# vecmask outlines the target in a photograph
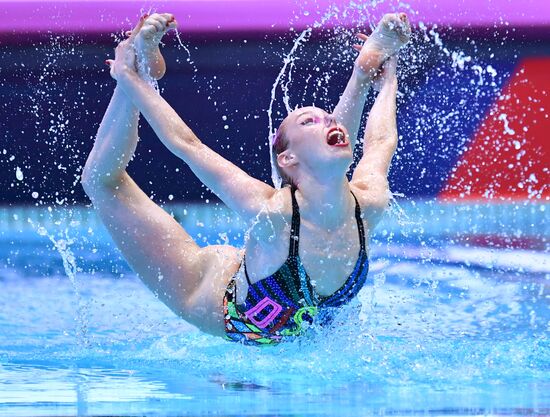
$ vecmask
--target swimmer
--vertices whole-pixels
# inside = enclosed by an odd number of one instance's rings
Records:
[[[82,174],[82,184],[103,222],[130,265],[155,295],[177,314],[203,331],[245,344],[268,345],[299,335],[309,324],[329,324],[333,309],[348,303],[364,285],[368,270],[368,238],[389,203],[388,170],[397,145],[396,106],[397,80],[396,76],[397,52],[409,40],[410,27],[405,14],[387,14],[370,37],[358,35],[365,44],[354,46],[359,52],[349,82],[332,114],[318,107],[304,107],[291,112],[282,122],[272,140],[272,147],[284,186],[278,189],[254,178],[203,144],[170,106],[141,75],[136,66],[136,54],[154,78],[164,73],[164,60],[159,58],[158,43],[166,31],[177,24],[171,14],[155,14],[143,18],[115,50],[115,59],[107,61],[116,86]],[[138,120],[141,112],[164,145],[187,164],[198,178],[251,227],[243,249],[225,245],[211,245],[201,249],[178,223],[143,192],[125,170],[138,144]],[[378,83],[380,91],[370,112],[364,133],[363,154],[349,182],[346,173],[351,164],[367,94],[373,83]]]

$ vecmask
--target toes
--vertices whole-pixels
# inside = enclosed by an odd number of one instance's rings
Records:
[[[173,29],[177,28],[178,24],[174,17],[173,20],[169,21],[167,24],[167,29]]]
[[[167,20],[166,21],[166,22],[170,22],[176,19],[174,17],[172,14],[168,13],[164,13],[163,15],[162,13],[162,17]]]
[[[177,27],[177,23],[173,15],[169,13],[165,13],[161,14],[155,13],[151,15],[146,17],[144,24],[140,32],[140,36],[144,39],[148,40],[152,40],[159,43],[161,39],[168,29],[174,29]]]
[[[157,31],[156,27],[152,25],[148,25],[148,26],[143,28],[141,31],[141,36],[145,39],[152,39],[157,32]]]
[[[165,24],[162,18],[162,21],[161,18],[152,18],[147,22],[151,25],[155,27],[157,31],[163,31],[165,27]]]

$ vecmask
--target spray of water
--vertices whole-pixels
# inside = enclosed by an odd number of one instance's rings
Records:
[[[47,237],[53,243],[54,247],[62,258],[64,270],[72,286],[74,292],[77,298],[77,318],[76,316],[77,327],[76,331],[77,345],[82,348],[86,348],[90,346],[90,340],[88,336],[88,305],[82,296],[80,291],[80,287],[78,282],[77,275],[81,270],[78,266],[73,252],[70,247],[75,243],[75,240],[69,236],[69,227],[78,227],[79,223],[75,221],[69,222],[68,226],[63,231],[59,232],[61,236],[57,238],[44,227],[36,223],[28,217],[27,221],[31,225],[38,235]]]

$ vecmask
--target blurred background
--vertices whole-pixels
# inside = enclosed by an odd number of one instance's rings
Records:
[[[78,179],[115,85],[104,63],[126,30],[130,29],[143,12],[172,12],[180,23],[179,33],[167,35],[163,50],[169,71],[159,85],[162,94],[205,143],[256,177],[270,183],[268,109],[272,108],[275,127],[285,114],[284,98],[287,93],[291,107],[312,104],[332,110],[351,72],[355,52],[351,49],[356,31],[369,32],[385,11],[407,11],[416,32],[410,45],[400,55],[399,148],[391,170],[391,189],[406,202],[489,204],[507,213],[509,204],[526,206],[548,202],[550,109],[550,3],[542,0],[515,1],[489,0],[378,2],[268,0],[143,1],[1,1],[0,38],[1,73],[0,198],[1,207],[21,206],[47,209],[89,205]],[[169,154],[142,119],[138,151],[128,170],[141,187],[160,204],[203,202],[216,205],[217,200],[180,160]],[[301,33],[306,39],[290,53]],[[4,225],[14,220],[4,211]],[[537,229],[530,219],[525,226]]]

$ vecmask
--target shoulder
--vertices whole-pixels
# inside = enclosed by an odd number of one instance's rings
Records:
[[[350,189],[356,197],[362,209],[377,208],[387,208],[391,199],[391,195],[387,178],[380,176],[380,178],[372,178],[371,181],[366,182],[362,181],[354,181],[350,182]]]
[[[379,222],[385,212],[389,207],[392,195],[389,189],[387,178],[382,178],[378,181],[360,182],[350,182],[350,188],[357,200],[361,209],[362,217],[367,220],[369,227],[372,228]]]
[[[292,216],[292,207],[290,187],[284,187],[275,191],[272,195],[265,203],[262,209],[250,224],[250,236],[258,240],[271,239],[281,234],[287,225],[290,227]]]

